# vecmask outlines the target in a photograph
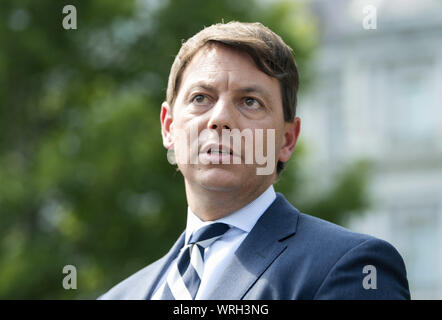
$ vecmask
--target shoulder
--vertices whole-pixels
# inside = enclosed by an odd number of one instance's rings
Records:
[[[146,291],[146,285],[150,280],[152,271],[160,264],[162,259],[160,259],[133,274],[113,287],[105,293],[98,298],[98,300],[134,300],[145,299]]]
[[[184,237],[185,233],[183,232],[166,255],[122,281],[98,298],[100,300],[109,300],[107,299],[119,300],[123,299],[128,300],[135,300],[146,299],[146,297],[149,293],[155,287],[165,268],[176,255],[184,242]]]
[[[329,261],[329,268],[321,281],[314,297],[316,299],[410,299],[409,289],[405,264],[401,256],[394,246],[387,241],[370,236],[356,233],[338,232],[331,244],[341,248]],[[336,240],[340,240],[348,243],[338,245]]]
[[[280,228],[288,225],[292,226],[294,236],[288,240],[294,241],[299,245],[313,250],[310,253],[327,251],[329,256],[346,252],[350,249],[365,241],[377,239],[375,237],[365,234],[354,232],[341,226],[305,213],[301,212],[290,203],[282,194],[278,193],[272,212],[273,217],[283,221],[276,223]]]
[[[387,241],[365,234],[354,232],[338,225],[298,211],[293,207],[293,212],[297,217],[297,229],[295,235],[288,240],[288,253],[298,260],[301,259],[304,270],[310,270],[307,279],[315,284],[312,292],[315,299],[410,299],[404,261],[398,251]],[[364,286],[364,282],[370,274],[375,280]]]
[[[279,226],[290,224],[294,230],[293,236],[288,240],[296,242],[298,247],[300,246],[308,248],[310,254],[317,253],[329,258],[333,256],[341,256],[356,248],[360,245],[363,247],[375,245],[385,247],[397,252],[395,248],[387,242],[367,234],[355,232],[331,222],[301,212],[290,203],[282,194],[278,193],[276,204],[273,210],[273,216],[285,221],[279,222]]]
[[[299,215],[296,235],[299,238],[308,240],[310,246],[318,246],[317,249],[324,248],[332,249],[338,251],[345,251],[357,245],[370,240],[375,240],[376,238],[370,235],[355,232],[343,227],[325,220],[303,213],[299,213]]]
[[[336,259],[343,259],[362,253],[378,256],[385,259],[399,259],[402,264],[403,262],[399,253],[393,245],[386,241],[367,234],[355,232],[325,220],[302,213],[299,213],[298,226],[298,231],[296,235],[299,240],[305,240],[310,248],[321,254],[328,252],[327,256],[332,256]],[[387,256],[382,254],[388,253]]]

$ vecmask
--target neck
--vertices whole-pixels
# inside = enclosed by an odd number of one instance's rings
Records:
[[[193,213],[203,221],[213,221],[225,217],[249,204],[260,196],[271,184],[262,185],[253,190],[247,190],[244,192],[241,190],[227,190],[219,191],[209,190],[202,188],[195,187],[185,181],[187,201],[189,206]]]

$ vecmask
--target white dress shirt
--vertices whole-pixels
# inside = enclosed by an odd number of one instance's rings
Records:
[[[205,249],[204,256],[204,270],[199,289],[195,298],[195,300],[207,299],[209,295],[215,288],[216,283],[224,270],[232,258],[234,253],[251,230],[261,216],[277,197],[272,184],[267,190],[256,199],[244,207],[223,218],[213,221],[202,221],[188,208],[185,242],[187,244],[192,234],[199,229],[208,224],[215,222],[222,222],[230,225],[231,227],[221,238],[216,241],[209,247]],[[170,271],[167,270],[157,288],[161,288],[162,283],[165,281],[165,275]]]

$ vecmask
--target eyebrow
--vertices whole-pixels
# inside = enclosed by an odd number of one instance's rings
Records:
[[[263,88],[259,86],[246,86],[248,87],[241,88],[236,91],[247,93],[257,93],[264,97],[267,101],[270,101],[270,94]]]
[[[264,97],[265,100],[269,101],[271,100],[271,96],[268,92],[268,91],[261,87],[260,86],[252,85],[253,86],[248,86],[240,88],[235,90],[236,92],[247,93],[257,93]],[[217,91],[216,87],[210,84],[205,83],[201,82],[198,82],[194,84],[187,90],[187,92],[191,92],[190,91],[198,88],[209,91]]]
[[[208,91],[216,91],[216,88],[212,85],[200,82],[197,82],[188,88],[187,92],[189,92],[195,89],[202,89]]]

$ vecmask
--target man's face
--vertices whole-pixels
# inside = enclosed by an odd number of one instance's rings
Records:
[[[164,144],[168,149],[173,147],[178,162],[178,166],[185,179],[186,185],[194,190],[200,190],[228,192],[238,192],[238,197],[243,192],[252,192],[259,189],[264,189],[274,182],[276,175],[276,164],[278,160],[285,161],[289,159],[299,133],[299,118],[292,123],[284,122],[280,84],[277,79],[269,76],[258,69],[250,56],[243,52],[217,44],[204,47],[196,53],[182,75],[181,84],[173,107],[163,103],[161,116]],[[239,152],[230,154],[217,151],[214,145],[224,144],[221,139],[223,130],[251,131],[253,138],[252,146],[253,163],[245,161],[245,149],[243,138]],[[271,159],[266,159],[273,162],[271,173],[258,175],[257,168],[266,166],[255,162],[256,147],[256,129],[263,129],[263,138],[261,142],[264,154],[273,147],[275,151]],[[190,163],[189,157],[192,153],[191,147],[192,143],[199,157],[197,163]],[[198,134],[198,142],[190,141],[192,131]],[[268,129],[274,132],[274,138],[267,142]],[[230,158],[230,164],[225,164],[226,158]],[[237,163],[240,159],[240,164],[233,164],[234,157]]]

